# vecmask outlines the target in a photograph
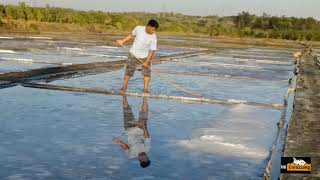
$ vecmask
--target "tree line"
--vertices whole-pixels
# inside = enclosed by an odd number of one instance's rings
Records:
[[[132,29],[135,25],[144,24],[151,18],[158,20],[160,24],[159,31],[168,32],[196,34],[204,34],[212,36],[252,37],[259,38],[269,38],[295,40],[313,40],[320,41],[320,22],[311,17],[307,18],[302,18],[281,16],[281,17],[264,14],[261,16],[254,15],[247,12],[242,12],[235,16],[222,17],[214,16],[190,16],[177,13],[163,13],[123,12],[123,13],[95,11],[83,11],[66,8],[54,7],[47,5],[44,7],[33,7],[29,6],[24,2],[20,2],[18,6],[10,5],[0,5],[0,26],[4,27],[6,21],[15,20],[62,23],[86,25],[94,24],[98,25],[104,29],[128,31]]]

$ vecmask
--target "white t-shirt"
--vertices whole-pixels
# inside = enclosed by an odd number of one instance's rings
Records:
[[[129,149],[127,150],[128,154],[128,158],[131,159],[138,157],[139,153],[143,152],[148,153],[150,149],[151,139],[149,138],[145,138],[144,136],[144,132],[141,128],[135,127],[134,127],[127,130],[128,139],[128,143]]]
[[[146,58],[148,55],[150,50],[156,50],[157,48],[157,38],[156,34],[152,34],[152,35],[149,34],[145,31],[146,27],[144,26],[137,26],[133,29],[132,34],[134,37],[135,35],[135,39],[133,44],[129,51],[129,52],[137,58]]]

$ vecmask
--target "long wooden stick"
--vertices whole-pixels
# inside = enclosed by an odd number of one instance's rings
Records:
[[[192,91],[186,89],[181,87],[175,83],[170,81],[167,78],[166,81],[170,83],[172,85],[178,89],[194,96],[202,98],[200,97],[204,97],[201,94],[192,92]],[[144,66],[146,67],[151,71],[158,74],[158,77],[163,80],[163,77],[162,79],[160,73],[156,73],[158,72],[156,71],[155,70],[150,68],[149,66]],[[141,59],[136,57],[133,54],[132,56],[140,62],[143,67],[144,65],[143,66],[144,62]],[[128,49],[128,47],[124,45],[120,45],[123,47],[127,49]]]

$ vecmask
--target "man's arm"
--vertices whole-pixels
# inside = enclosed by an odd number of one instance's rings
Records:
[[[120,40],[117,40],[116,43],[122,46],[124,46],[124,44],[132,39],[133,39],[133,35],[131,34],[128,35],[124,38]]]
[[[125,143],[118,139],[114,140],[114,143],[118,144],[121,148],[125,150],[129,149],[129,146]]]
[[[148,130],[146,126],[143,126],[144,136],[146,138],[150,138]]]
[[[143,111],[148,112],[148,104],[147,97],[143,97],[143,101],[142,108]]]
[[[149,67],[149,64],[151,60],[152,59],[154,54],[154,50],[150,50],[145,62],[143,64],[144,66]]]

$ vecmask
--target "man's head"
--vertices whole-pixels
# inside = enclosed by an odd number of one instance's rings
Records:
[[[154,34],[157,30],[159,26],[157,21],[152,19],[150,20],[149,21],[146,28],[146,32],[149,34]]]
[[[145,168],[149,166],[151,162],[148,157],[146,153],[145,152],[141,152],[140,154],[139,152],[138,159],[140,163],[140,166],[143,168]]]

